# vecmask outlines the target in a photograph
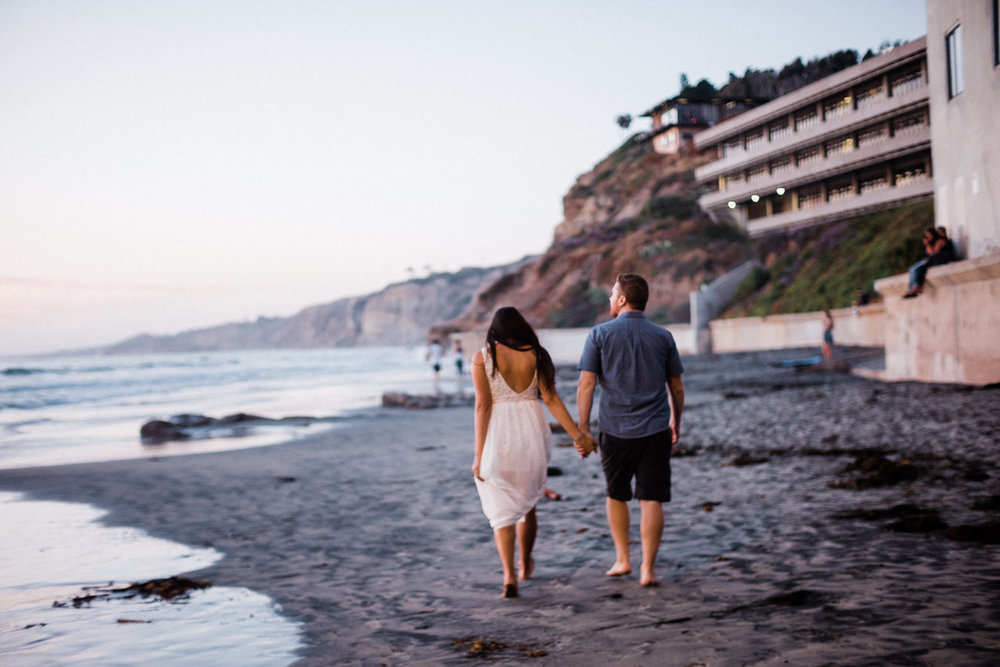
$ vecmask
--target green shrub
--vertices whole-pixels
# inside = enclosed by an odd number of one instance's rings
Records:
[[[771,274],[767,268],[761,267],[755,267],[750,272],[739,284],[734,292],[733,301],[737,302],[742,301],[758,291],[770,280]]]

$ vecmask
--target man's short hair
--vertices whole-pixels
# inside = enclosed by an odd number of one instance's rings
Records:
[[[627,273],[622,273],[617,276],[616,280],[619,286],[621,294],[625,296],[627,303],[629,307],[637,310],[644,311],[648,300],[649,292],[647,281],[641,276],[637,274]]]

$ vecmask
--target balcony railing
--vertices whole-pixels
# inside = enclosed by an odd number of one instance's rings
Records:
[[[930,144],[930,128],[924,124],[921,131],[915,131],[891,138],[879,143],[859,148],[850,152],[800,163],[786,171],[766,175],[752,182],[728,180],[724,190],[705,194],[698,200],[703,209],[725,206],[729,200],[742,201],[754,194],[764,195],[778,187],[789,189],[881,162],[892,157],[921,150]]]
[[[726,140],[725,157],[696,169],[695,176],[698,181],[709,180],[754,162],[761,161],[778,152],[790,151],[801,145],[818,141],[829,135],[841,133],[882,118],[888,118],[907,109],[916,109],[928,102],[928,89],[922,78],[917,78],[917,86],[911,82],[895,87],[892,97],[884,96],[876,97],[863,108],[852,110],[836,118],[823,121],[816,121],[807,125],[799,123],[796,130],[774,137],[770,140],[754,138],[756,150],[734,149],[731,138]]]

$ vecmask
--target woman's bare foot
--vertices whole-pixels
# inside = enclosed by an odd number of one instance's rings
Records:
[[[659,581],[655,575],[655,571],[651,569],[647,571],[645,568],[641,568],[640,578],[639,582],[641,586],[648,587],[654,587],[659,585]]]
[[[519,576],[521,580],[526,580],[530,579],[534,569],[535,563],[533,559],[529,557],[526,565],[523,561],[519,563]]]
[[[606,576],[612,577],[630,574],[632,571],[629,563],[622,563],[616,561],[614,565],[606,572]]]
[[[518,586],[516,582],[513,583],[505,583],[504,588],[502,595],[503,598],[518,598]]]

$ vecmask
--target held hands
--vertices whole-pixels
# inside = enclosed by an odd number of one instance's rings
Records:
[[[590,433],[581,429],[580,435],[574,439],[573,443],[575,448],[580,455],[582,459],[584,459],[597,449],[598,445]]]

